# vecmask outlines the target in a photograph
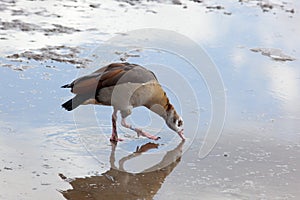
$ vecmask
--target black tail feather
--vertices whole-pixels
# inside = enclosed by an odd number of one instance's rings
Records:
[[[71,84],[68,84],[61,86],[61,88],[71,88],[73,86]]]
[[[76,95],[75,97],[62,104],[61,106],[67,110],[68,111],[70,111],[76,108],[91,97],[83,95]]]
[[[72,110],[76,108],[74,107],[73,106],[73,102],[72,104],[73,100],[74,99],[70,99],[70,100],[62,104],[61,106],[67,110],[67,111],[71,111]]]

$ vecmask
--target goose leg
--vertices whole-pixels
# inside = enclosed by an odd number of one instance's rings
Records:
[[[112,142],[124,141],[122,140],[124,139],[118,138],[116,123],[117,119],[117,110],[114,110],[113,114],[112,115],[112,134],[110,140]]]
[[[137,128],[134,128],[132,125],[128,124],[127,123],[125,118],[122,118],[121,124],[122,126],[130,129],[136,132],[138,136],[143,136],[153,140],[157,140],[161,138],[150,134],[146,132],[141,129]]]

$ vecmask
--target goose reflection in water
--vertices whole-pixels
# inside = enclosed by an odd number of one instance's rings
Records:
[[[142,154],[142,153],[154,148],[158,148],[159,145],[154,143],[149,143],[137,148],[137,151],[119,160],[119,169],[115,165],[115,154],[116,144],[112,144],[112,148],[110,158],[110,169],[106,172],[99,176],[94,176],[83,178],[76,178],[68,181],[72,187],[71,189],[61,192],[64,197],[69,200],[82,199],[80,200],[93,199],[98,200],[103,199],[108,200],[117,200],[128,199],[132,200],[143,199],[153,199],[154,195],[158,192],[167,176],[171,173],[180,161],[182,154],[182,149],[184,142],[183,140],[177,147],[172,150],[167,152],[159,163],[139,173],[134,173],[126,172],[123,167],[125,162]]]

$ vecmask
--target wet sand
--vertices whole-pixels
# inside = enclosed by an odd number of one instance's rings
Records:
[[[0,118],[0,199],[187,199],[298,199],[300,181],[300,122],[299,89],[300,77],[299,60],[300,44],[298,23],[300,19],[298,2],[264,1],[169,1],[165,3],[157,1],[104,1],[100,3],[92,1],[0,1],[0,71],[1,75]],[[187,125],[198,126],[197,132],[186,132],[188,140],[184,143],[165,127],[159,133],[162,139],[154,142],[143,138],[137,138],[133,132],[120,128],[119,133],[126,140],[116,146],[109,143],[111,108],[86,106],[97,122],[89,126],[77,123],[82,109],[70,114],[59,106],[73,95],[60,87],[82,74],[96,69],[95,59],[104,63],[112,61],[94,49],[99,49],[113,55],[114,61],[125,61],[143,64],[158,63],[170,66],[193,82],[191,86],[199,100],[198,106],[191,110],[190,99],[178,99],[171,89],[166,91],[175,105],[190,114],[184,119]],[[122,52],[103,44],[113,36],[125,36],[131,30],[150,27],[172,30],[189,37],[203,48],[217,67],[224,82],[226,97],[226,118],[222,134],[211,152],[205,158],[200,158],[198,153],[205,140],[205,134],[208,129],[212,112],[210,95],[203,80],[187,70],[189,65],[180,58],[165,52],[138,49],[133,52]],[[138,125],[143,126],[154,132],[156,127],[146,127],[153,123],[162,126],[162,121],[143,109],[137,109],[130,119]],[[173,86],[174,80],[155,67],[159,79],[167,86]],[[198,125],[195,120],[194,115],[201,116]]]

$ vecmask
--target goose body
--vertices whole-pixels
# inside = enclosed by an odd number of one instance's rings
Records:
[[[70,111],[81,105],[90,104],[94,104],[112,106],[114,110],[112,117],[112,134],[111,141],[118,141],[123,139],[118,138],[116,126],[117,112],[120,111],[122,118],[122,126],[136,131],[139,136],[141,135],[154,140],[160,139],[159,138],[132,126],[126,123],[126,117],[130,115],[134,107],[144,106],[161,116],[165,120],[167,125],[173,130],[178,133],[181,138],[184,139],[183,132],[183,120],[177,113],[175,109],[170,102],[166,94],[162,88],[153,72],[137,64],[123,63],[112,63],[90,74],[79,78],[73,81],[72,83],[62,86],[62,88],[71,88],[71,92],[75,94],[73,98],[63,104],[62,107],[69,111]]]

